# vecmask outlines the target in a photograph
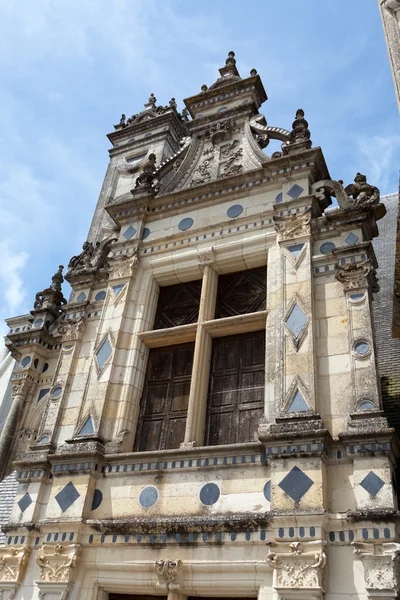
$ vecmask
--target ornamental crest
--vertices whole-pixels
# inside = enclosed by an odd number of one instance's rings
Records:
[[[0,548],[0,582],[17,583],[21,582],[22,580],[25,568],[28,562],[31,551],[28,547],[9,547],[5,548]]]
[[[47,582],[67,582],[71,579],[72,571],[75,567],[80,547],[79,545],[73,544],[64,546],[59,544],[55,545],[44,544],[40,549],[37,556],[36,561],[40,568],[40,580]]]

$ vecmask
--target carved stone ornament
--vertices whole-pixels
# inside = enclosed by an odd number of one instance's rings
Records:
[[[191,186],[195,186],[200,185],[209,181],[212,177],[210,169],[211,167],[211,161],[214,157],[212,156],[204,160],[203,161],[194,172],[195,176],[192,180],[190,184]],[[199,175],[200,176],[196,176],[196,174]]]
[[[84,242],[82,251],[79,255],[72,257],[68,265],[68,272],[65,278],[69,281],[74,276],[94,274],[105,268],[108,254],[109,254],[112,243],[118,241],[116,237],[109,236],[100,242],[96,242],[95,246],[92,242]]]
[[[326,565],[326,556],[323,551],[313,552],[305,552],[302,544],[298,543],[290,544],[290,553],[276,553],[270,551],[266,558],[269,565],[274,571],[274,587],[277,591],[295,588],[300,590],[305,588],[320,591],[322,587],[322,580],[324,569]]]
[[[336,198],[340,208],[345,210],[357,208],[362,209],[368,208],[379,203],[380,199],[380,193],[378,188],[367,183],[367,179],[365,175],[357,173],[354,179],[354,183],[343,187],[343,181],[325,180],[312,185],[318,198],[322,196],[325,192]]]
[[[0,548],[0,590],[4,582],[18,584],[22,581],[25,569],[28,562],[31,551],[28,547],[23,546],[21,547],[14,547]]]
[[[283,217],[274,216],[273,219],[276,232],[278,233],[277,240],[279,242],[286,240],[294,239],[300,237],[309,236],[311,233],[311,211],[307,211],[301,214],[296,214]]]
[[[178,580],[181,574],[182,568],[182,562],[179,560],[165,560],[161,559],[156,561],[155,566],[156,573],[159,579],[158,587],[171,590],[179,589],[181,586]]]
[[[119,262],[116,264],[110,265],[109,270],[109,279],[112,280],[118,279],[126,277],[133,275],[137,267],[138,263],[138,251],[136,248],[134,253],[129,256],[125,255],[118,258],[123,258],[123,262]]]
[[[72,578],[74,569],[76,565],[78,554],[80,549],[80,545],[74,544],[64,546],[59,544],[55,545],[45,544],[40,549],[37,556],[36,561],[40,568],[40,580],[44,582],[57,582],[68,583]]]
[[[59,326],[57,330],[57,335],[62,335],[62,342],[70,341],[74,341],[80,338],[83,333],[86,321],[85,317],[81,317],[78,319],[70,319],[63,321],[62,325]]]
[[[148,156],[147,160],[143,163],[142,167],[142,171],[136,180],[135,185],[135,189],[140,188],[146,188],[153,193],[156,191],[152,188],[152,184],[154,179],[154,172],[156,168],[155,164],[156,162],[156,157],[153,153]]]
[[[399,563],[400,544],[396,543],[385,543],[379,546],[379,553],[373,553],[378,550],[377,546],[373,546],[373,544],[365,544],[365,547],[356,547],[354,553],[358,555],[363,564],[364,570],[364,579],[367,592],[370,597],[377,596],[382,597],[382,593],[386,592],[385,597],[396,597],[399,590],[400,561]]]
[[[377,281],[375,268],[370,264],[372,263],[368,260],[357,263],[350,263],[343,265],[336,263],[335,266],[335,278],[342,283],[345,291],[351,291],[359,289],[365,289],[370,285],[373,292],[379,291],[379,286]]]
[[[232,125],[230,121],[224,121],[220,121],[211,126],[209,133],[212,144],[215,145],[224,141],[229,141],[231,137],[232,133]]]

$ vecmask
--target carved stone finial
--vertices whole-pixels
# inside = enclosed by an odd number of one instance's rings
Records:
[[[175,99],[174,97],[170,99],[169,105],[170,107],[175,110],[177,109],[177,104]]]
[[[61,305],[66,304],[67,302],[62,293],[61,289],[61,285],[64,280],[62,273],[63,267],[62,264],[52,278],[52,282],[49,288],[47,288],[36,294],[34,305],[34,310],[47,310],[55,316],[59,314]]]
[[[125,127],[126,125],[126,115],[124,114],[122,114],[121,117],[119,124],[120,126]]]
[[[250,76],[254,76],[257,75],[257,70],[253,68],[252,70],[251,68],[250,75]]]
[[[153,92],[151,92],[149,97],[148,102],[153,108],[155,108],[157,100]]]
[[[226,66],[232,66],[236,65],[235,52],[231,51],[228,53],[228,57],[226,60]]]
[[[205,84],[204,83],[201,87],[201,91],[204,92],[206,92],[208,88],[209,87]]]
[[[187,108],[184,108],[181,113],[183,121],[185,122],[189,121],[189,112]]]
[[[301,109],[296,110],[296,117],[292,125],[292,130],[290,135],[292,143],[299,143],[306,142],[310,140],[310,132],[308,128],[308,123],[304,117],[305,112]]]

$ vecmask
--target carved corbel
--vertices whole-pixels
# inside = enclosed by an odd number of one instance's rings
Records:
[[[37,383],[29,376],[29,374],[24,374],[24,376],[14,375],[12,379],[12,397],[14,398],[17,396],[23,396],[25,399],[31,392]]]
[[[267,556],[267,563],[273,570],[273,586],[281,598],[295,597],[314,598],[321,598],[323,593],[322,582],[324,571],[326,564],[326,555],[320,542],[316,543],[304,543],[296,542],[288,545],[287,552],[285,547],[283,552],[275,552],[270,550]]]
[[[346,292],[361,289],[367,289],[371,284],[371,291],[375,292],[379,291],[379,286],[377,282],[376,273],[375,269],[369,260],[368,260],[357,263],[350,263],[343,265],[336,263],[335,266],[335,278],[343,284],[344,290]]]
[[[301,214],[296,214],[283,217],[273,216],[275,230],[278,234],[277,241],[280,242],[297,238],[311,235],[311,211],[308,210]]]
[[[399,559],[400,551],[400,544],[396,543],[384,543],[379,546],[379,553],[377,546],[363,544],[355,545],[354,553],[359,557],[363,564],[364,570],[364,581],[366,590],[369,598],[382,597],[395,599],[399,590],[400,563]]]
[[[45,600],[47,596],[51,596],[56,593],[60,600],[64,600],[74,581],[76,563],[80,549],[80,545],[76,544],[64,545],[55,544],[57,545],[45,544],[40,549],[37,556],[36,561],[40,569],[40,580],[35,582],[39,589],[39,597]]]
[[[159,580],[157,587],[162,589],[169,590],[177,590],[181,589],[182,585],[180,581],[182,574],[182,564],[181,560],[166,560],[160,559],[155,562],[155,569]]]

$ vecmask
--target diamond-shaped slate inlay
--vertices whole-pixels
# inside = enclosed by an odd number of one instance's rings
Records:
[[[374,472],[370,471],[360,484],[372,497],[375,497],[384,485],[384,481],[378,476]]]
[[[307,323],[307,317],[303,311],[297,303],[293,307],[288,316],[286,320],[286,323],[289,329],[295,338],[298,338],[301,332]]]
[[[299,468],[296,465],[286,476],[279,484],[279,487],[295,502],[299,502],[304,495],[310,488],[314,482]]]
[[[27,492],[18,502],[21,512],[24,512],[32,503],[33,502],[31,497],[29,493]]]
[[[308,407],[301,392],[297,389],[290,404],[288,408],[288,412],[296,412],[307,411]]]
[[[136,233],[136,229],[131,225],[130,225],[123,234],[123,238],[124,237],[128,240],[132,238],[135,234]]]
[[[71,481],[55,496],[55,498],[61,509],[63,513],[81,496]]]
[[[352,232],[350,232],[346,238],[344,240],[346,244],[350,245],[354,245],[359,239],[359,237]]]
[[[83,302],[86,298],[86,294],[83,292],[81,292],[76,299],[76,300],[78,303]]]
[[[287,247],[287,250],[291,253],[294,258],[297,258],[299,255],[304,246],[305,245],[301,243],[301,244],[292,245]]]
[[[112,348],[108,338],[106,338],[101,345],[96,354],[99,367],[102,369],[107,361],[110,357],[112,353]]]
[[[93,421],[91,416],[89,416],[86,420],[79,432],[78,435],[86,435],[93,434],[94,430]]]
[[[293,199],[298,198],[300,195],[304,190],[304,188],[303,188],[297,184],[294,184],[290,189],[288,192],[288,195]]]

